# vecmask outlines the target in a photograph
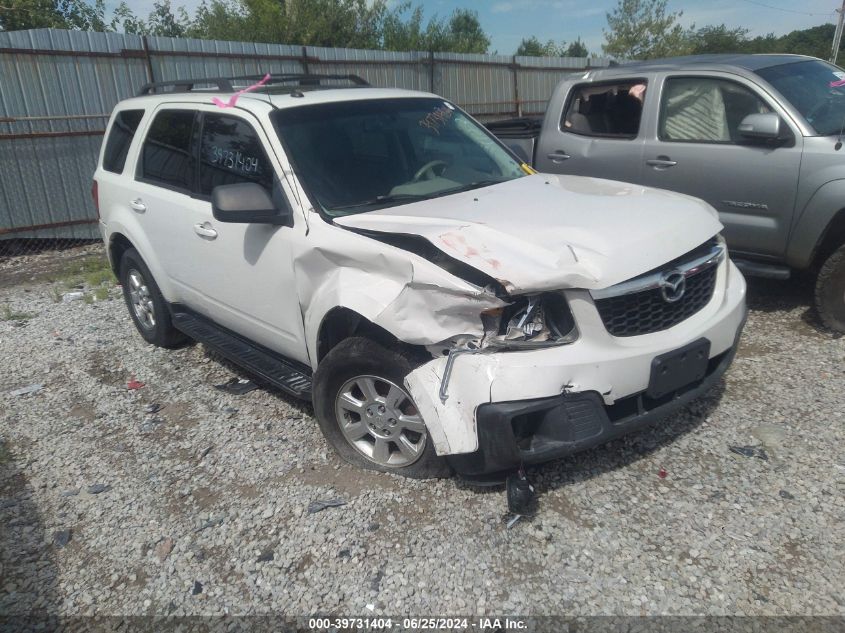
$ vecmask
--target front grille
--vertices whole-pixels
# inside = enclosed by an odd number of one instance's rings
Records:
[[[712,265],[686,278],[686,289],[682,298],[674,303],[667,302],[658,288],[594,300],[595,304],[608,332],[613,336],[622,337],[641,335],[661,331],[674,326],[695,314],[705,306],[713,296],[718,266]]]

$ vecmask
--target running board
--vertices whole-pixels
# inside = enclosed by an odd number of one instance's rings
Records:
[[[311,400],[311,370],[300,363],[288,359],[277,353],[256,344],[214,323],[208,319],[185,309],[181,306],[171,306],[173,323],[176,328],[274,386],[292,395],[307,400]]]
[[[791,271],[788,267],[780,265],[763,263],[754,261],[746,260],[732,256],[731,258],[734,263],[744,275],[749,276],[785,280],[789,279],[791,275]]]

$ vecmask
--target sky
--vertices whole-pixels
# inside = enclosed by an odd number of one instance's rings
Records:
[[[467,8],[477,11],[482,25],[491,38],[490,52],[513,54],[524,36],[534,35],[544,41],[550,39],[570,42],[580,36],[593,54],[600,54],[607,14],[616,6],[616,0],[412,0],[412,4],[422,6],[427,19],[435,14],[441,17],[448,16],[455,8]],[[840,4],[839,0],[708,0],[669,0],[669,11],[683,11],[682,24],[701,26],[724,23],[731,27],[741,26],[750,30],[751,35],[762,35],[772,32],[777,35],[837,20],[835,10]],[[152,8],[153,0],[129,0],[128,4],[140,15],[146,15]],[[201,0],[171,0],[174,6],[183,5],[191,14]]]

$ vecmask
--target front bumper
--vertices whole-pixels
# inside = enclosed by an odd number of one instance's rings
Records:
[[[489,403],[479,406],[476,412],[479,448],[475,452],[448,456],[449,462],[458,474],[470,477],[512,471],[522,465],[542,463],[602,444],[610,440],[653,424],[665,418],[714,387],[733,361],[739,340],[739,332],[734,345],[728,350],[711,358],[704,378],[662,398],[652,399],[643,392],[619,399],[612,405],[606,405],[598,392],[567,393],[552,397],[503,403]]]
[[[459,473],[477,475],[516,467],[523,463],[537,463],[585,449],[656,421],[704,392],[718,381],[731,362],[746,315],[744,278],[729,260],[720,265],[712,301],[692,317],[666,330],[645,335],[620,338],[609,335],[587,290],[566,291],[581,337],[572,344],[531,351],[486,352],[462,355],[455,361],[448,387],[448,399],[443,403],[438,396],[447,359],[437,358],[411,372],[405,381],[427,426],[438,455],[446,455]],[[703,379],[657,401],[646,397],[654,357],[671,352],[705,337],[710,343],[709,366]]]

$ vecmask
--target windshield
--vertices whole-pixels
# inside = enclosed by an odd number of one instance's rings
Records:
[[[779,91],[802,115],[814,129],[817,135],[825,136],[839,133],[845,121],[845,71],[831,64],[818,60],[812,60],[773,66],[755,71]]]
[[[272,114],[274,124],[298,176],[312,198],[328,216],[336,217],[459,192],[525,176],[520,163],[482,127],[451,104],[441,99],[425,98],[403,98],[338,102],[281,109]]]

